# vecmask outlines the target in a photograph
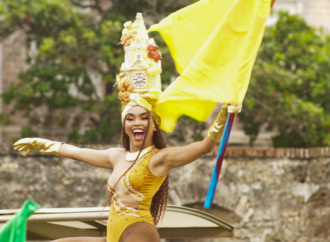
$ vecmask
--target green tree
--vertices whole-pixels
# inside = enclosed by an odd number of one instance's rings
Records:
[[[31,51],[26,61],[29,68],[19,74],[20,83],[11,85],[10,89],[3,94],[4,104],[13,104],[13,112],[22,111],[29,121],[27,126],[22,128],[22,136],[38,135],[38,128],[55,128],[67,127],[73,111],[79,108],[80,112],[74,115],[73,120],[70,124],[69,140],[76,143],[118,143],[121,127],[120,120],[121,106],[117,96],[117,90],[113,87],[116,75],[120,69],[124,54],[121,46],[117,45],[119,41],[124,22],[134,19],[137,12],[143,12],[149,25],[174,11],[194,2],[194,0],[175,1],[121,0],[93,0],[89,1],[73,0],[3,0],[0,4],[0,40],[5,38],[16,32],[23,32],[26,45]],[[171,78],[176,72],[168,50],[159,36],[155,36],[156,40],[164,54],[162,79],[164,84],[169,83]],[[105,86],[104,95],[99,95],[92,80],[91,75],[97,76]],[[1,115],[0,120],[4,125],[9,123],[8,116]],[[39,112],[43,108],[44,112]]]
[[[303,19],[297,16],[292,16],[285,12],[280,12],[278,21],[274,26],[266,28],[265,35],[259,51],[253,71],[250,85],[243,104],[243,112],[239,116],[244,125],[244,132],[250,136],[251,146],[262,128],[277,131],[277,135],[272,137],[273,147],[313,147],[330,145],[330,35],[325,33],[321,29],[317,29],[307,25]]]

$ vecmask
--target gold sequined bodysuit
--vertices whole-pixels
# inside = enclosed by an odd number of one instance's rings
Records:
[[[122,178],[118,183],[129,195],[140,202],[140,203],[137,209],[125,206],[118,197],[118,192],[116,187],[115,189],[109,178],[108,185],[108,190],[112,197],[109,217],[107,227],[107,242],[118,242],[123,232],[130,225],[139,222],[147,222],[154,225],[150,210],[151,202],[153,197],[159,189],[166,177],[157,177],[150,172],[149,167],[149,161],[152,155],[159,151],[158,149],[152,149],[140,158],[138,160],[135,164]]]

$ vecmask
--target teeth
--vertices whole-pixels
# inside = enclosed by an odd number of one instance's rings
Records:
[[[144,133],[144,131],[142,130],[133,130],[133,133]]]

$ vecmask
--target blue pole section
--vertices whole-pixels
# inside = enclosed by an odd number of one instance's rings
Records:
[[[230,113],[227,118],[223,135],[221,141],[216,161],[212,175],[208,191],[204,205],[205,208],[210,209],[213,200],[221,169],[221,167],[225,152],[228,142],[235,115],[234,113]]]

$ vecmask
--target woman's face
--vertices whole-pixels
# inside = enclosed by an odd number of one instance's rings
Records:
[[[134,152],[139,151],[143,143],[143,140],[147,132],[147,134],[147,138],[146,136],[145,144],[143,148],[153,145],[152,139],[153,133],[153,131],[157,131],[152,117],[150,117],[150,121],[148,133],[147,131],[148,125],[148,115],[149,115],[146,109],[140,106],[136,106],[132,108],[131,108],[126,116],[125,121],[125,133],[129,136],[130,146],[130,152]]]

